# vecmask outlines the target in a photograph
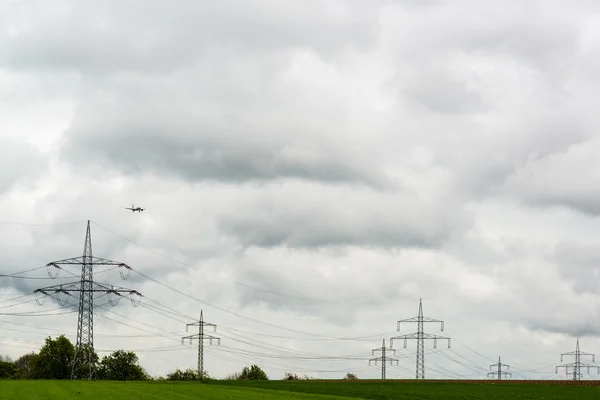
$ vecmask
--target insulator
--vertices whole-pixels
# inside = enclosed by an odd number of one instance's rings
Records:
[[[36,303],[40,306],[44,305],[46,301],[46,296],[48,295],[44,292],[35,290],[37,291],[33,292],[35,293],[35,297]]]
[[[130,293],[130,297],[132,305],[135,307],[137,307],[140,303],[141,305],[141,299],[137,299],[135,298],[133,293]]]
[[[60,270],[61,269],[58,265],[54,263],[51,263],[46,265],[48,274],[51,279],[55,279],[59,276]],[[54,275],[53,273],[54,271]]]
[[[114,307],[120,302],[121,297],[117,292],[116,296],[115,293],[111,291],[108,291],[107,294],[108,300],[110,305]]]
[[[120,275],[123,280],[127,280],[129,277],[131,273],[131,268],[125,264],[121,264],[119,265]]]
[[[57,292],[57,294],[55,298],[58,304],[62,307],[63,307],[69,304],[68,298],[68,294],[66,294],[63,292]]]

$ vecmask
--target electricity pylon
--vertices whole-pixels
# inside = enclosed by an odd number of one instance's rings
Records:
[[[487,376],[490,377],[497,377],[498,380],[501,380],[503,376],[506,377],[510,377],[513,375],[509,372],[506,372],[502,371],[503,366],[509,370],[510,366],[505,364],[501,364],[501,359],[499,356],[498,362],[499,363],[490,365],[490,368],[497,368],[497,370],[493,372],[488,373]]]
[[[417,322],[417,332],[410,334],[394,337],[390,339],[390,347],[393,347],[393,341],[396,339],[404,339],[404,348],[407,348],[407,340],[412,339],[417,339],[416,370],[416,379],[425,379],[424,352],[424,340],[434,340],[434,348],[437,348],[437,340],[448,340],[448,349],[451,345],[451,338],[424,333],[424,323],[441,323],[441,331],[444,330],[444,321],[424,317],[423,314],[422,303],[422,299],[420,299],[418,315],[417,317],[401,320],[397,322],[397,330],[400,331],[401,323]]]
[[[186,339],[189,339],[191,345],[193,339],[198,339],[198,372],[201,379],[205,378],[204,377],[203,358],[203,346],[204,340],[208,340],[211,345],[213,340],[217,340],[218,344],[220,344],[220,338],[214,336],[208,335],[204,333],[204,327],[213,326],[216,333],[216,325],[211,323],[204,322],[203,317],[203,312],[201,309],[200,318],[198,322],[191,323],[186,325],[186,333],[189,326],[198,326],[198,334],[187,336],[182,338],[182,345]]]
[[[558,368],[565,368],[566,375],[573,375],[573,380],[577,381],[581,380],[581,368],[586,367],[589,375],[591,368],[596,368],[600,375],[600,366],[589,364],[581,364],[581,356],[592,356],[592,362],[595,362],[595,354],[580,351],[579,342],[579,338],[577,338],[576,349],[574,352],[565,353],[561,354],[561,363],[565,355],[571,355],[575,356],[575,362],[561,365],[556,367],[555,373],[558,373]],[[572,368],[572,372],[568,372],[570,368]]]
[[[134,307],[138,305],[140,301],[135,299],[134,295],[141,297],[141,293],[130,289],[94,282],[93,277],[94,266],[113,266],[120,268],[121,278],[125,281],[129,276],[131,267],[124,263],[101,258],[93,257],[90,226],[90,222],[88,219],[83,256],[51,262],[47,264],[49,276],[53,279],[57,277],[61,269],[61,265],[81,265],[81,274],[80,281],[46,287],[35,290],[36,300],[39,306],[44,304],[47,296],[53,297],[62,307],[69,304],[69,297],[74,297],[72,293],[77,293],[79,305],[76,351],[72,366],[71,380],[79,377],[79,364],[84,362],[87,354],[87,361],[89,369],[88,379],[92,380],[93,370],[93,363],[92,356],[94,352],[93,323],[94,293],[100,293],[107,295],[110,306],[116,306],[124,294],[128,294]],[[51,266],[57,271],[53,276]]]
[[[398,366],[398,359],[386,356],[386,352],[389,351],[393,352],[395,354],[396,350],[391,348],[386,348],[385,339],[383,339],[382,346],[381,348],[377,348],[372,350],[372,355],[374,355],[376,351],[381,351],[382,355],[381,357],[374,358],[369,360],[369,366],[373,361],[377,365],[377,361],[381,361],[381,379],[384,380],[386,379],[386,362],[390,360],[390,365],[393,365],[394,360]]]

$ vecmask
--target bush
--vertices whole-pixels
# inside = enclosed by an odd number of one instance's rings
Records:
[[[189,368],[183,371],[178,369],[168,374],[166,380],[183,381],[204,380],[208,380],[212,379],[205,370],[202,375],[196,370]]]
[[[300,378],[294,373],[290,373],[286,372],[284,376],[284,380],[300,380]]]
[[[237,379],[240,380],[268,380],[268,376],[266,374],[261,368],[256,365],[252,365],[251,367],[244,367],[241,373]]]
[[[351,373],[347,373],[343,380],[351,381],[358,380],[358,378],[355,374]]]

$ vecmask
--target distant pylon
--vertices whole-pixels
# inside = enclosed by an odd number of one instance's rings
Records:
[[[595,362],[595,355],[591,353],[581,352],[579,345],[579,338],[577,338],[576,347],[575,352],[565,353],[561,354],[561,363],[563,360],[563,356],[567,355],[571,355],[575,356],[575,362],[567,364],[560,365],[556,367],[556,374],[559,368],[565,368],[566,375],[573,375],[573,380],[577,381],[581,380],[581,368],[586,367],[589,375],[591,368],[596,368],[600,375],[600,366],[589,364],[581,364],[581,356],[592,356],[592,362]],[[569,368],[573,368],[571,372],[569,372]]]
[[[444,331],[444,322],[436,319],[426,318],[423,315],[422,300],[420,298],[418,315],[419,316],[403,320],[397,321],[397,329],[399,332],[401,323],[416,322],[418,327],[417,332],[415,333],[394,337],[390,339],[390,347],[393,347],[393,341],[397,339],[404,339],[404,347],[407,348],[407,340],[416,338],[417,342],[416,369],[416,379],[425,379],[424,340],[434,340],[434,348],[437,348],[437,340],[448,340],[448,348],[450,348],[451,342],[451,338],[424,333],[424,323],[441,323],[441,331]]]
[[[487,376],[490,377],[497,377],[498,380],[501,380],[503,376],[506,377],[510,377],[513,375],[509,372],[506,372],[502,371],[503,366],[509,370],[510,366],[505,364],[501,364],[501,359],[499,356],[498,362],[497,364],[493,364],[489,367],[492,368],[497,368],[497,370],[493,372],[488,373]]]
[[[204,340],[208,339],[211,345],[213,340],[217,340],[218,344],[220,344],[220,338],[214,336],[208,335],[204,333],[204,326],[210,326],[214,327],[214,331],[216,331],[216,325],[211,323],[204,322],[203,317],[203,312],[201,309],[200,317],[198,322],[194,322],[186,325],[186,333],[189,326],[198,326],[199,329],[198,334],[187,336],[182,338],[182,345],[186,339],[189,339],[191,345],[193,339],[198,339],[198,362],[197,366],[199,375],[202,379],[204,378],[203,355],[203,344]]]
[[[377,361],[381,361],[381,379],[384,380],[386,379],[386,362],[389,361],[391,366],[395,360],[398,366],[398,360],[394,358],[388,357],[386,354],[387,351],[391,351],[395,354],[395,350],[391,348],[386,348],[385,339],[383,339],[381,348],[377,348],[372,350],[372,354],[374,355],[376,351],[381,351],[382,355],[381,357],[374,358],[369,360],[369,366],[373,362],[377,365]]]

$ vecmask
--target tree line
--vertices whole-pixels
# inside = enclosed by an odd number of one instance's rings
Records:
[[[194,369],[176,370],[167,374],[166,377],[151,377],[139,363],[137,355],[132,351],[118,350],[100,359],[96,353],[84,346],[75,347],[65,335],[60,335],[54,339],[49,337],[45,339],[45,343],[38,352],[30,352],[13,361],[10,357],[0,355],[0,379],[45,379],[56,380],[79,379],[88,379],[91,371],[92,379],[101,380],[135,381],[152,380],[169,380],[178,381],[201,380],[213,380],[206,371],[200,372]],[[242,368],[241,372],[229,374],[224,380],[269,380],[267,375],[257,364]],[[285,372],[283,380],[310,380],[315,379],[308,376],[300,377],[294,373]],[[347,380],[354,380],[358,379],[356,375],[349,373],[342,379]]]
[[[26,354],[14,360],[7,356],[0,355],[0,379],[45,379],[56,380],[79,379],[88,379],[91,371],[92,379],[103,380],[135,381],[148,380],[208,380],[212,379],[205,370],[201,372],[192,369],[182,370],[178,369],[170,373],[165,377],[151,377],[141,365],[135,352],[122,350],[118,350],[100,359],[96,352],[84,346],[75,346],[64,334],[54,338],[48,337],[39,351]],[[258,365],[243,368],[242,372],[231,374],[225,380],[269,380],[267,375]],[[290,374],[286,373],[285,379],[289,379]],[[294,379],[298,379],[294,373]]]

